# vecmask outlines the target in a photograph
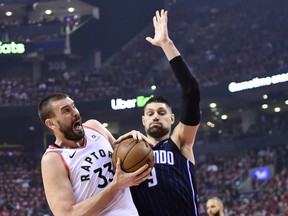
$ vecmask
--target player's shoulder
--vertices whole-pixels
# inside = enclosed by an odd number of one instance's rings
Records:
[[[87,121],[83,123],[83,126],[89,127],[97,130],[102,129],[104,127],[98,120],[94,119],[91,119],[87,120]]]
[[[113,139],[111,138],[112,136],[110,132],[103,126],[104,125],[97,120],[95,119],[91,119],[89,120],[88,120],[84,123],[83,124],[84,128],[89,129],[93,129],[91,130],[96,131],[104,136],[104,137],[109,140]]]
[[[60,163],[61,159],[61,155],[57,152],[50,151],[52,152],[47,152],[44,154],[43,155],[41,159],[41,164],[44,165],[53,164],[57,164],[58,160]]]

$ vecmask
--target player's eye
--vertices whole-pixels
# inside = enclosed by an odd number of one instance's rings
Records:
[[[68,113],[70,110],[67,108],[66,108],[61,111],[64,113]]]

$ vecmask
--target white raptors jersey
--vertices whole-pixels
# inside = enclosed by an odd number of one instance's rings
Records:
[[[112,163],[112,154],[113,150],[106,137],[94,129],[84,126],[86,142],[83,147],[72,149],[65,149],[52,145],[49,146],[45,153],[46,154],[50,152],[56,152],[60,154],[63,159],[64,165],[68,171],[69,176],[74,193],[76,202],[80,202],[96,194],[108,185],[113,179],[114,173]],[[110,216],[129,215],[139,215],[134,204],[132,198],[129,188],[124,189],[126,190],[119,191],[108,206],[101,214],[102,215]]]

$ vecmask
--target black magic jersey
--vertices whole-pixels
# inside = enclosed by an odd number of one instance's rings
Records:
[[[180,151],[171,139],[171,138],[160,142],[155,146],[153,148],[155,160],[154,168],[151,172],[149,179],[137,186],[129,188],[131,189],[134,202],[138,210],[140,216],[198,216],[198,209],[196,185],[194,176],[195,170],[194,164],[183,156]]]

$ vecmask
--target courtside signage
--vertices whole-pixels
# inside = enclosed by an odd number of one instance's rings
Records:
[[[145,103],[154,95],[152,95],[147,97],[143,96],[137,96],[137,97],[133,99],[129,99],[125,100],[121,98],[112,99],[111,102],[111,108],[114,110],[118,110],[129,109],[139,107],[144,107]]]
[[[242,91],[245,90],[252,89],[264,86],[286,82],[288,81],[288,73],[284,73],[280,74],[261,78],[256,77],[250,80],[237,83],[235,82],[231,82],[228,86],[229,91],[232,92]]]
[[[0,55],[8,55],[19,54],[23,54],[25,51],[25,45],[22,43],[18,43],[12,42],[8,43],[4,43],[0,41]]]

